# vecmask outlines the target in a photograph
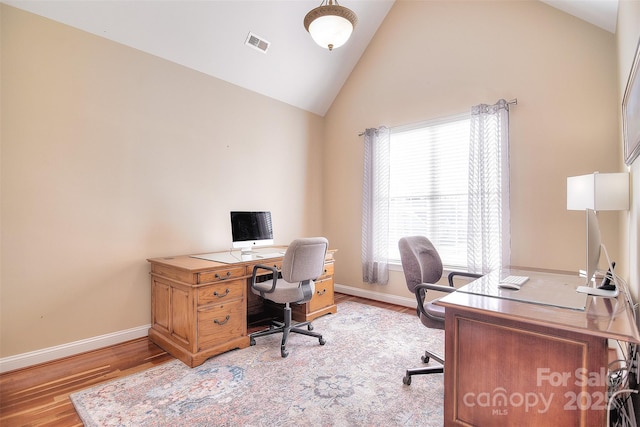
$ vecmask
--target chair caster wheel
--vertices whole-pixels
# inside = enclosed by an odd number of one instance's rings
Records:
[[[430,359],[430,357],[426,356],[421,356],[421,358],[422,362],[426,364],[427,363],[429,363]]]
[[[322,338],[319,338],[319,344],[321,345],[325,345],[326,341]]]
[[[314,328],[312,324],[308,324],[307,327],[308,331],[312,331]]]
[[[283,347],[281,349],[281,356],[282,358],[286,358],[288,355],[289,354],[287,350]]]
[[[412,384],[411,383],[411,376],[407,375],[406,374],[403,378],[403,384],[408,385]]]

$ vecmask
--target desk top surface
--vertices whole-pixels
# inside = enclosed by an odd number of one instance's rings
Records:
[[[574,292],[575,288],[584,284],[584,278],[574,275],[524,270],[505,270],[493,272],[462,287],[457,291],[447,295],[439,300],[438,304],[443,306],[485,313],[506,319],[524,321],[533,324],[631,342],[640,343],[640,336],[630,306],[626,302],[623,290],[617,298],[607,298],[586,296],[586,308],[582,310],[561,307],[535,301],[536,291],[540,291],[544,301],[548,299],[549,290],[557,286],[559,299],[569,291]],[[531,278],[523,285],[521,291],[505,291],[497,287],[500,278],[510,274],[527,276]],[[520,300],[511,298],[517,292],[522,292],[527,287],[527,294]]]
[[[284,252],[288,246],[274,246],[256,249],[254,254],[244,258],[239,251],[229,251],[200,254],[151,258],[146,261],[155,264],[159,264],[183,270],[194,272],[216,269],[231,268],[245,265],[269,262],[269,260],[281,261],[284,256]],[[325,258],[328,261],[333,260],[333,254],[337,251],[329,249]]]

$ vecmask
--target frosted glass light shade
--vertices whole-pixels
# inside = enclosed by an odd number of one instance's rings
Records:
[[[331,50],[339,47],[345,44],[350,37],[357,22],[357,17],[354,12],[347,8],[339,5],[333,0],[324,0],[320,6],[310,11],[304,18],[304,24],[305,28],[310,34],[313,40],[322,47]]]
[[[337,48],[345,44],[350,37],[353,30],[353,25],[346,19],[342,17],[333,15],[327,15],[315,19],[309,26],[309,32],[313,40],[322,47],[331,50]]]
[[[629,210],[629,174],[625,172],[621,173],[597,173],[567,178],[567,210],[582,210],[591,209],[595,211],[618,210]]]

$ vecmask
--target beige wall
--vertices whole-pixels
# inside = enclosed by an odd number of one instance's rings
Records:
[[[297,236],[321,234],[320,202],[323,125],[322,118],[158,58],[2,4],[1,147],[1,355],[5,357],[145,325],[150,322],[149,257],[224,250],[230,247],[229,211],[245,209],[272,210],[276,242],[284,244]]]
[[[442,2],[398,0],[324,119],[152,56],[9,7],[1,5],[1,169],[0,358],[148,324],[149,315],[148,257],[226,249],[230,244],[229,209],[272,209],[277,243],[285,243],[299,235],[326,234],[337,251],[336,279],[339,284],[408,297],[401,272],[393,272],[389,287],[363,286],[360,276],[360,207],[363,141],[356,135],[367,127],[405,124],[465,111],[474,104],[519,98],[511,114],[513,264],[575,271],[583,265],[584,215],[565,210],[565,178],[570,175],[621,170],[618,75],[626,77],[640,29],[637,2],[622,0],[619,22],[619,38],[537,1],[485,2]],[[639,198],[635,196],[630,217],[601,213],[605,242],[615,258],[622,260],[636,284],[640,275],[638,261]],[[246,166],[267,160],[274,162],[246,175]],[[635,162],[634,195],[640,186]],[[633,235],[628,243],[623,242],[626,231]],[[259,177],[266,169],[269,182]]]
[[[621,270],[624,277],[628,279],[635,301],[637,301],[640,293],[640,241],[639,237],[640,227],[640,159],[636,159],[629,169],[621,163],[621,170],[629,170],[631,174],[631,190],[630,211],[621,213],[622,220],[621,235],[621,240],[626,253],[629,266],[628,270]],[[616,39],[617,41],[619,89],[619,102],[621,103],[635,54],[640,38],[640,1],[622,0],[619,4]],[[621,150],[623,146],[621,133],[619,138]]]
[[[324,211],[325,234],[339,250],[337,257],[336,282],[366,290],[408,296],[402,273],[392,271],[389,286],[370,286],[362,283],[360,263],[360,226],[363,144],[357,133],[368,127],[401,125],[468,111],[473,104],[496,102],[500,98],[519,100],[510,115],[511,171],[512,265],[576,271],[585,265],[585,218],[583,212],[566,210],[566,177],[599,171],[612,172],[619,170],[620,148],[618,142],[618,96],[615,39],[614,35],[537,1],[468,1],[444,2],[400,0],[396,2],[326,116],[326,147]],[[600,215],[604,241],[615,260],[619,258],[619,215],[603,211]]]

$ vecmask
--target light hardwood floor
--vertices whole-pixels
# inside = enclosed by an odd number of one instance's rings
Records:
[[[0,375],[0,426],[47,426],[54,427],[83,426],[69,398],[69,394],[88,387],[138,372],[173,359],[174,358],[145,337],[113,346],[27,368],[6,373]],[[346,301],[355,301],[402,312],[414,312],[414,309],[342,294],[335,294],[335,300],[338,305]]]

